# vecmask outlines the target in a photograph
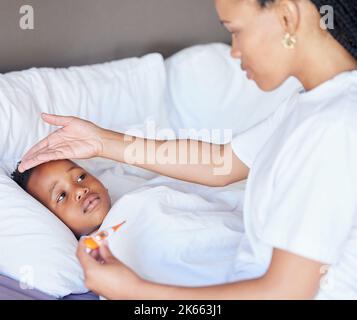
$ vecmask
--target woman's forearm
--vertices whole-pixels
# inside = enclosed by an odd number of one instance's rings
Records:
[[[279,293],[272,288],[271,289],[263,278],[235,283],[206,287],[191,288],[162,285],[144,281],[143,284],[132,299],[147,300],[250,300],[279,299]],[[281,294],[280,299],[283,298]]]
[[[182,140],[160,141],[138,138],[108,130],[103,129],[90,122],[77,118],[42,114],[43,120],[50,124],[62,127],[32,147],[23,157],[19,169],[20,173],[46,162],[63,159],[87,159],[95,157],[103,157],[141,167],[170,177],[211,186],[223,186],[247,178],[249,170],[233,153],[230,145],[218,145],[192,140]]]
[[[227,284],[197,288],[191,288],[161,285],[142,280],[141,285],[137,287],[131,299],[144,299],[209,300],[267,300],[290,299],[313,299],[316,295],[320,287],[322,264],[318,262],[278,249],[274,249],[270,266],[266,273],[259,278],[250,280]]]
[[[100,156],[117,161],[134,165],[164,175],[174,178],[200,184],[212,186],[223,186],[234,181],[236,176],[236,181],[245,179],[248,173],[248,169],[243,165],[237,167],[232,161],[233,157],[231,149],[224,145],[218,145],[192,140],[177,140],[161,141],[139,138],[126,135],[108,130],[104,130],[102,135],[103,151]],[[238,170],[238,174],[234,175],[231,173]]]
[[[272,279],[266,276],[260,278],[238,282],[212,286],[192,288],[188,287],[167,286],[145,281],[136,291],[130,299],[149,300],[298,300],[308,300],[313,299],[317,292],[316,285],[312,285],[308,283],[308,279],[304,281],[300,279],[292,279],[283,282],[281,278]]]
[[[77,255],[84,269],[87,285],[89,289],[109,299],[144,300],[255,300],[302,299],[313,299],[319,291],[321,283],[321,263],[278,249],[274,249],[271,263],[266,273],[258,278],[239,282],[201,287],[187,287],[157,284],[140,278],[135,272],[123,264],[114,257],[106,246],[101,246],[102,256],[106,257],[107,263],[101,264],[89,256],[86,251],[83,239],[79,244]]]

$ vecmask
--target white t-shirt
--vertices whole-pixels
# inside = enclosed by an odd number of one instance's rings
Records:
[[[232,140],[232,147],[235,153],[250,169],[247,185],[244,208],[246,239],[237,252],[237,269],[233,278],[238,279],[263,275],[267,270],[271,261],[273,248],[278,248],[322,263],[327,266],[322,268],[323,279],[316,299],[344,299],[357,298],[357,71],[341,74],[308,92],[296,94],[283,103],[275,113],[266,120]]]

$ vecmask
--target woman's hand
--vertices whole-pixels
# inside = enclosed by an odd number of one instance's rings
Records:
[[[103,143],[101,137],[101,132],[104,130],[90,122],[75,117],[55,116],[57,115],[42,114],[42,119],[49,124],[62,127],[54,132],[31,148],[24,156],[19,167],[19,171],[23,172],[36,166],[53,160],[68,159],[85,159],[100,156],[103,149]]]
[[[77,252],[77,256],[83,268],[85,277],[85,283],[87,288],[99,295],[109,299],[121,299],[125,300],[130,299],[135,299],[140,289],[144,284],[144,281],[140,278],[132,271],[113,256],[106,243],[103,243],[100,248],[91,254],[86,253],[86,248],[82,239],[79,243]]]

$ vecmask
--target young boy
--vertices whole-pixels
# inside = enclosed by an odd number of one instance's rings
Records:
[[[45,206],[67,225],[78,238],[83,235],[87,235],[98,229],[111,208],[111,201],[107,190],[100,181],[70,160],[59,160],[42,164],[21,174],[17,169],[12,174],[13,180],[19,184],[22,188]]]
[[[111,207],[109,195],[102,183],[69,159],[45,163],[22,174],[16,170],[11,176],[22,188],[44,205],[68,226],[77,237],[88,235],[102,227],[107,228],[126,221],[125,230],[120,236],[110,238],[110,247],[116,258],[147,280],[174,285],[199,286],[223,283],[245,275],[245,273],[234,273],[237,251],[243,238],[243,224],[238,211],[239,198],[236,189],[230,191],[224,188],[220,191],[212,188],[196,189],[191,185],[164,177],[156,178],[134,191],[124,195]]]

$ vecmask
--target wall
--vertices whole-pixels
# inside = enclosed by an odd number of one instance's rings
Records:
[[[0,73],[32,67],[65,67],[73,65],[92,64],[132,56],[139,56],[149,52],[160,52],[167,56],[183,48],[194,44],[212,42],[229,42],[229,35],[220,24],[215,9],[213,0],[0,0],[0,37],[1,41],[0,58]],[[22,5],[31,5],[34,10],[34,30],[21,30],[19,21],[22,16],[19,11]]]

